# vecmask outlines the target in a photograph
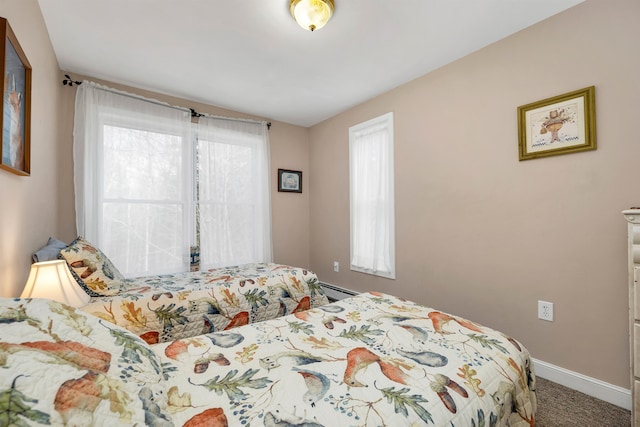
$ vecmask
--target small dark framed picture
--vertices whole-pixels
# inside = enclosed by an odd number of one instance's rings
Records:
[[[302,172],[300,171],[287,170],[283,169],[278,169],[278,192],[289,192],[302,193]]]

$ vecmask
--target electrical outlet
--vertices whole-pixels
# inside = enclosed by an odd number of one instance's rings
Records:
[[[538,318],[542,320],[549,321],[553,321],[553,303],[544,301],[538,301]]]
[[[334,272],[339,272],[339,263],[338,261],[334,261],[333,266],[333,268]]]

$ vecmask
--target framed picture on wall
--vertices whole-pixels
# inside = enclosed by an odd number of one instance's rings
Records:
[[[20,175],[30,175],[30,124],[31,90],[31,66],[7,20],[0,17],[0,50],[2,54],[0,69],[4,78],[4,85],[2,109],[2,139],[0,163],[1,168]]]
[[[593,86],[518,107],[519,161],[549,156],[572,153],[596,149],[595,92],[595,88]]]
[[[289,192],[302,193],[302,171],[297,171],[282,169],[278,169],[278,192]]]

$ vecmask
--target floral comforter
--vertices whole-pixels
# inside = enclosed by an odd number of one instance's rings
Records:
[[[145,425],[162,426],[174,425],[169,413],[166,396],[167,392],[160,360],[144,341],[121,328],[57,302],[41,299],[0,299],[0,426],[48,425],[87,426]]]
[[[175,425],[242,426],[407,426],[428,425],[460,427],[475,426],[533,426],[536,406],[535,379],[529,354],[523,345],[502,333],[454,316],[385,294],[370,293],[266,322],[247,325],[230,331],[199,336],[150,346],[161,358],[168,380],[168,407]]]
[[[265,264],[261,263],[169,275],[152,276],[123,280],[117,295],[93,298],[82,310],[132,331],[149,343],[165,342],[212,332],[220,331],[301,311],[329,303],[314,273],[308,270],[277,264]]]
[[[0,425],[111,426],[303,426],[307,427],[360,426],[533,426],[536,406],[535,379],[527,350],[518,342],[501,333],[454,316],[383,294],[369,293],[310,310],[221,332],[150,345],[128,330],[49,299],[0,299]]]

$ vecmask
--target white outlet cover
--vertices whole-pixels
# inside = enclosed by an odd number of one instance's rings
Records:
[[[553,303],[545,301],[538,301],[538,318],[542,320],[549,321],[553,321]]]

